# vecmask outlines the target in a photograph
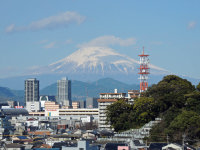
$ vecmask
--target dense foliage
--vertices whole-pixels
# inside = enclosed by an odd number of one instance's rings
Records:
[[[107,119],[108,119],[107,121],[111,123],[115,129],[117,131],[121,131],[126,130],[131,128],[131,122],[133,122],[131,115],[132,114],[131,105],[127,104],[124,100],[120,100],[111,105],[107,107]]]
[[[121,100],[111,105],[107,109],[107,120],[116,131],[123,131],[132,128],[136,128],[140,127],[146,123],[158,117],[162,118],[162,121],[151,130],[151,136],[147,139],[154,142],[161,142],[166,141],[167,134],[169,136],[171,141],[181,141],[183,133],[187,135],[186,136],[189,143],[193,139],[200,139],[200,84],[198,84],[196,88],[188,81],[177,76],[173,75],[168,75],[163,78],[159,83],[151,86],[147,91],[148,92],[143,93],[141,97],[135,100],[133,105],[128,104]]]

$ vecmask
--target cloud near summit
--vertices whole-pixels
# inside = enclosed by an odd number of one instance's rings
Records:
[[[188,29],[192,29],[195,28],[197,23],[195,22],[197,21],[190,21],[188,24]]]
[[[5,32],[9,33],[21,31],[35,31],[45,29],[54,29],[62,27],[66,27],[71,24],[82,24],[80,23],[84,22],[85,18],[86,17],[82,16],[76,12],[68,11],[67,12],[61,13],[57,15],[53,16],[50,16],[46,18],[44,18],[40,20],[35,21],[26,26],[17,26],[14,24],[12,24],[8,26],[5,28]]]
[[[89,47],[93,46],[104,47],[116,45],[123,46],[128,46],[132,45],[136,43],[136,39],[135,38],[121,39],[121,38],[110,35],[106,36],[101,36],[94,39],[86,43],[84,43],[77,46],[81,48],[85,47]]]

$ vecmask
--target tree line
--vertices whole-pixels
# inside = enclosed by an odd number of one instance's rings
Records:
[[[106,111],[107,118],[107,122],[111,124],[111,126],[114,130],[118,132],[123,131],[134,128],[139,128],[150,121],[158,117],[162,119],[161,123],[154,126],[150,132],[150,137],[146,138],[150,141],[157,142],[161,142],[166,141],[166,137],[168,136],[171,142],[180,142],[182,139],[182,135],[185,134],[187,138],[185,139],[189,142],[193,142],[196,140],[200,139],[200,82],[196,87],[190,82],[175,75],[166,76],[157,84],[152,85],[151,87],[138,98],[134,100],[134,104],[130,104],[123,100],[119,100],[107,107],[107,113]]]

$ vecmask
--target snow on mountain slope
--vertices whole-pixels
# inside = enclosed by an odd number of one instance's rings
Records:
[[[123,73],[121,74],[138,73],[139,61],[133,59],[125,55],[120,54],[116,52],[112,49],[111,48],[99,47],[88,47],[86,48],[82,48],[73,53],[65,58],[60,60],[45,67],[43,67],[34,71],[34,74],[59,73],[65,74],[72,73],[92,73],[104,75],[104,74]],[[163,69],[153,65],[150,65],[151,71],[152,71],[157,74],[161,74],[167,72],[167,71]]]

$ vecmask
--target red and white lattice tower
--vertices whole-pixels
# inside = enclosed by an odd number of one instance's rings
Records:
[[[141,55],[137,55],[140,57],[140,68],[137,69],[139,69],[139,73],[137,74],[140,74],[140,79],[139,77],[140,81],[140,93],[146,91],[148,87],[148,80],[147,82],[148,78],[148,74],[150,74],[149,69],[150,69],[149,66],[149,61],[148,57],[149,55],[144,54],[144,46],[143,48],[143,53]]]

